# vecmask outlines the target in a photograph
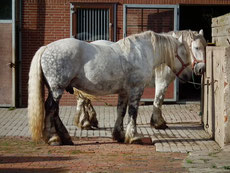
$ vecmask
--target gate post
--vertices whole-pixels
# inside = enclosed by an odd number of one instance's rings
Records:
[[[206,52],[207,57],[206,58],[206,70],[204,82],[205,83],[204,90],[204,109],[203,116],[204,128],[215,140],[223,148],[226,144],[230,144],[230,86],[229,88],[230,82],[230,47],[207,47]]]

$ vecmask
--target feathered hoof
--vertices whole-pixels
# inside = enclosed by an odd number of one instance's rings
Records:
[[[69,145],[74,145],[74,144],[71,139],[66,139],[62,141],[59,136],[55,135],[56,136],[51,137],[48,142],[49,145],[52,146]]]
[[[62,143],[59,136],[55,135],[53,136],[49,139],[47,143],[52,146],[57,146],[62,145]]]
[[[143,140],[141,140],[145,137],[143,135],[137,134],[133,137],[126,137],[125,139],[125,143],[132,144],[143,144]]]

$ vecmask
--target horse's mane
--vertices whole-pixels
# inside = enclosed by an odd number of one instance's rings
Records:
[[[187,30],[181,30],[179,31],[172,31],[168,33],[171,35],[173,34],[171,33],[175,33],[177,37],[180,37],[181,35],[183,36],[183,40],[188,43],[189,43],[191,43],[188,46],[191,47],[191,45],[192,40],[200,39],[204,47],[205,46],[207,45],[206,41],[203,36],[198,33],[197,31]]]
[[[173,71],[174,69],[174,65],[175,53],[177,53],[177,50],[179,42],[175,38],[170,35],[166,34],[159,34],[152,31],[147,31],[140,33],[131,35],[119,41],[120,46],[124,48],[125,49],[130,48],[130,43],[133,42],[134,42],[139,39],[145,39],[151,41],[153,48],[153,52],[155,56],[159,55],[159,58],[164,58],[163,63],[166,63]]]
[[[154,52],[157,52],[161,58],[164,58],[164,63],[167,65],[174,71],[175,66],[174,61],[176,52],[177,54],[177,49],[179,45],[177,44],[180,44],[178,40],[171,36],[167,34],[160,34],[150,31],[151,33],[152,44],[153,46]]]

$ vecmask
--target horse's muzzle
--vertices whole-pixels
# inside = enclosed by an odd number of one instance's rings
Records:
[[[198,63],[196,63],[194,67],[194,71],[195,75],[201,75],[205,72],[206,68],[206,64],[202,62]]]

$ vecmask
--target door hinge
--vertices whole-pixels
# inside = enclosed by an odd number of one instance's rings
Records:
[[[10,68],[15,68],[15,63],[11,62],[7,64]]]

